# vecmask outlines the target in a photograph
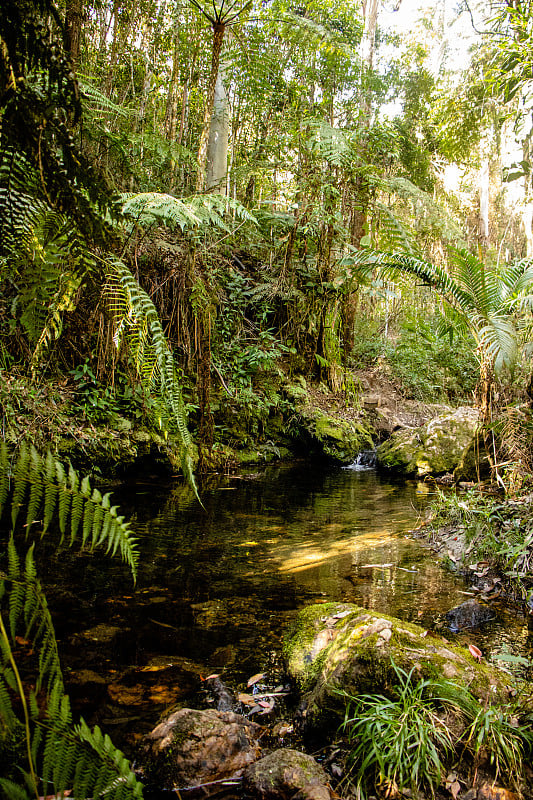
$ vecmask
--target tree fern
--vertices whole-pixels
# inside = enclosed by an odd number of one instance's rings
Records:
[[[140,286],[123,262],[117,259],[108,259],[109,268],[106,292],[115,323],[114,341],[118,349],[125,342],[143,384],[159,401],[159,426],[163,431],[177,433],[180,445],[180,455],[183,472],[193,487],[195,487],[193,471],[193,443],[188,429],[185,409],[173,356],[166,339],[155,307],[148,295]]]
[[[255,217],[238,201],[217,194],[197,195],[185,200],[163,193],[150,192],[135,194],[125,194],[120,197],[121,210],[125,217],[145,227],[159,225],[191,232],[198,231],[203,233],[210,228],[221,229],[229,232],[230,228],[226,218],[230,210],[237,220],[256,223]]]

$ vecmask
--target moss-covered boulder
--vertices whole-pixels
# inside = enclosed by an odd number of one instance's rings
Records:
[[[289,675],[296,681],[304,694],[302,713],[307,726],[338,724],[338,716],[345,706],[344,692],[353,697],[363,693],[388,694],[399,681],[396,667],[421,678],[452,681],[466,687],[482,701],[502,702],[508,699],[510,688],[506,674],[495,669],[482,660],[477,662],[467,649],[451,645],[440,636],[432,634],[420,627],[389,616],[370,612],[353,604],[328,603],[308,607],[302,610],[284,637],[284,655]]]
[[[324,402],[314,402],[310,395],[304,398],[296,398],[299,434],[301,441],[307,445],[308,449],[340,463],[347,464],[351,463],[361,451],[373,447],[373,436],[375,432],[369,424],[347,409],[339,408],[324,410]],[[318,396],[317,400],[324,400]]]
[[[436,475],[454,471],[475,438],[479,421],[479,411],[470,407],[462,407],[451,413],[437,417],[424,426],[412,429],[404,429],[394,433],[377,448],[377,459],[379,466],[407,474],[415,474],[422,476],[431,474]]]
[[[247,794],[260,800],[288,800],[294,798],[297,792],[300,800],[330,800],[331,796],[328,786],[328,777],[323,767],[317,763],[313,757],[304,753],[289,748],[281,750],[276,750],[248,767],[243,776],[243,784]]]

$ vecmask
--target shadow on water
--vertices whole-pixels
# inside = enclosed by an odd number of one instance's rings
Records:
[[[49,556],[50,595],[62,656],[68,667],[67,684],[79,710],[92,722],[99,722],[131,744],[136,736],[149,728],[165,708],[197,691],[201,676],[222,672],[227,682],[237,685],[255,672],[278,665],[282,629],[298,609],[312,602],[347,601],[431,627],[443,612],[467,599],[465,582],[440,567],[434,554],[407,534],[422,521],[430,490],[425,484],[391,482],[379,477],[374,470],[318,469],[308,462],[212,480],[202,493],[203,509],[183,483],[162,483],[154,478],[114,487],[113,500],[130,519],[139,540],[140,560],[137,586],[133,586],[126,569],[115,560],[64,552]],[[489,650],[494,645],[523,653],[530,652],[531,640],[525,619],[508,615],[492,621],[482,634],[472,631],[458,638]]]

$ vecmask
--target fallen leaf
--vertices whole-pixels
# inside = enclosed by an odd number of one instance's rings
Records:
[[[478,660],[478,662],[480,662],[482,657],[482,653],[480,649],[475,646],[476,645],[469,644],[468,647],[469,651],[474,658]]]
[[[238,701],[246,705],[248,705],[252,706],[256,705],[256,699],[251,695],[244,693],[239,693],[237,696]]]
[[[256,684],[257,683],[265,677],[265,673],[258,673],[249,678],[249,679],[247,683],[247,687],[249,687]]]

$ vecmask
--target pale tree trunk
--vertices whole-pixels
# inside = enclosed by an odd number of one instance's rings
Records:
[[[220,58],[224,37],[226,25],[218,22],[213,24],[213,43],[211,69],[206,99],[203,123],[198,153],[198,171],[196,187],[196,192],[202,192],[205,184],[205,177],[207,155],[207,151],[214,100],[220,62]]]
[[[490,243],[490,229],[489,225],[490,203],[490,164],[488,156],[484,157],[480,172],[479,193],[479,233],[481,245],[486,249]]]
[[[216,82],[212,114],[210,126],[207,154],[206,189],[224,194],[226,193],[226,186],[230,121],[229,106],[223,80],[224,71],[221,66]]]
[[[179,37],[176,35],[173,51],[173,58],[171,80],[167,99],[166,118],[166,122],[167,136],[170,142],[174,141],[176,134],[177,126],[178,104],[179,63]]]
[[[373,69],[379,0],[365,0],[363,7],[364,19],[364,29],[360,47],[360,51],[362,75],[362,87],[360,101],[364,129],[368,130],[371,124],[372,104],[372,96],[367,84],[367,77]],[[355,176],[354,187],[354,200],[350,223],[350,241],[353,246],[359,248],[361,240],[367,233],[368,206],[370,201],[369,185],[364,175],[359,174]],[[354,327],[357,310],[358,298],[357,292],[348,292],[345,296],[342,309],[343,351],[343,361],[346,368],[349,356],[354,346]]]

